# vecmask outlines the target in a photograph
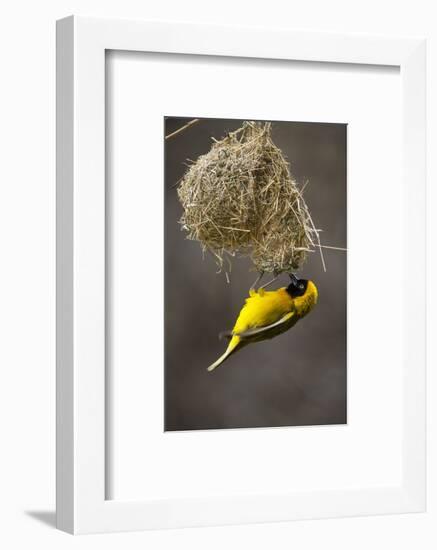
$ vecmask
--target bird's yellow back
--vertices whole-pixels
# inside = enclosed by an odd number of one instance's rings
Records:
[[[249,297],[241,311],[233,329],[233,333],[241,333],[250,329],[269,325],[275,322],[293,309],[293,299],[288,293],[285,287],[274,291],[265,291],[261,289],[257,292],[252,290]]]

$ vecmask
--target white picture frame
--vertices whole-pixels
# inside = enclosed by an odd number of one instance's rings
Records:
[[[83,533],[245,523],[424,511],[426,504],[425,438],[425,59],[426,44],[423,39],[313,33],[309,32],[89,18],[72,16],[57,22],[57,527],[71,533]],[[105,499],[105,194],[105,50],[177,53],[184,54],[395,66],[400,68],[402,92],[402,169],[408,215],[408,231],[404,231],[404,246],[415,250],[415,299],[404,302],[403,329],[408,336],[403,361],[403,407],[402,481],[399,486],[358,489],[212,498],[167,499],[125,502]],[[406,293],[410,266],[405,256],[402,283]]]

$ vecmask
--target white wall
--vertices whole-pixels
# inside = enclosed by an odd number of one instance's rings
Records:
[[[437,540],[437,483],[436,470],[437,406],[431,397],[437,390],[433,368],[435,346],[432,340],[437,305],[432,283],[436,274],[436,253],[431,254],[429,279],[430,283],[429,438],[429,510],[428,514],[237,527],[94,536],[73,538],[46,525],[53,521],[54,499],[54,333],[55,329],[54,304],[55,183],[54,179],[55,111],[55,19],[72,13],[115,17],[227,22],[303,29],[417,35],[428,37],[429,184],[436,179],[436,165],[433,153],[437,147],[437,114],[435,100],[437,93],[437,24],[432,0],[397,2],[393,0],[342,1],[338,0],[278,0],[160,1],[147,3],[140,0],[33,1],[17,0],[2,6],[0,22],[1,82],[0,91],[0,259],[0,413],[1,439],[0,462],[0,544],[5,548],[43,547],[49,550],[53,548],[95,548],[97,544],[110,548],[161,548],[176,546],[181,549],[235,547],[239,546],[310,549],[323,548],[350,549],[394,547],[401,550],[413,547],[425,550],[435,548]],[[433,237],[437,232],[435,188],[430,184],[430,254],[435,245]],[[414,275],[413,258],[410,271]]]

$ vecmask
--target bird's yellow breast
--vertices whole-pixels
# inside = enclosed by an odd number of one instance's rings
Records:
[[[307,286],[306,292],[301,296],[297,297],[293,299],[295,310],[298,317],[301,318],[307,314],[316,304],[318,299],[318,292],[317,288],[313,282],[309,279]]]

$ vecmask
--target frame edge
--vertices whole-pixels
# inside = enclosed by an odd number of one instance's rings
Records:
[[[421,223],[414,226],[404,238],[415,251],[415,268],[422,282],[420,289],[415,295],[414,305],[408,302],[405,306],[405,314],[415,324],[414,343],[405,359],[410,368],[404,367],[404,421],[405,431],[403,447],[404,461],[404,486],[414,512],[426,512],[427,506],[426,481],[427,477],[426,422],[426,311],[427,282],[426,277],[426,119],[426,53],[427,43],[425,38],[418,39],[401,66],[404,99],[403,114],[403,175],[408,208],[422,213]],[[410,258],[404,258],[403,278],[411,268]],[[412,181],[418,182],[413,188],[407,184]]]
[[[74,381],[73,358],[73,202],[74,144],[74,17],[70,16],[56,22],[56,524],[58,529],[74,534],[75,527],[74,425]]]

